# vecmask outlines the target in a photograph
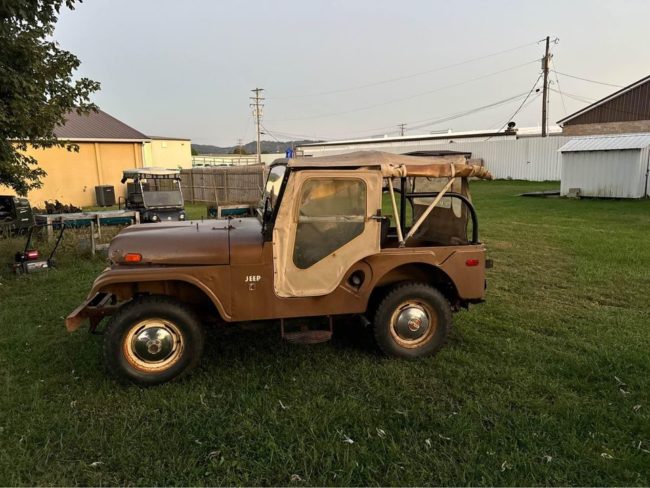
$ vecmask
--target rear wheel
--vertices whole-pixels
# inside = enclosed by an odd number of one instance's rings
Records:
[[[438,290],[427,284],[410,282],[396,285],[384,296],[376,310],[373,325],[375,339],[382,352],[391,357],[414,358],[432,355],[438,352],[444,344],[452,326],[452,315],[451,308],[447,300]]]
[[[150,386],[170,381],[188,373],[198,364],[202,355],[204,343],[204,333],[199,321],[193,311],[184,305],[168,297],[156,296],[149,296],[135,299],[121,307],[108,324],[105,332],[103,349],[105,364],[109,372],[121,380],[144,386]]]

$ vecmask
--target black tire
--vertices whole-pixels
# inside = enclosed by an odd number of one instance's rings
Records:
[[[187,306],[171,298],[164,296],[145,296],[133,300],[122,306],[109,322],[104,333],[103,351],[104,361],[107,370],[120,381],[133,383],[142,386],[151,386],[177,379],[189,373],[199,362],[202,356],[204,345],[204,331],[195,313]]]
[[[386,356],[411,359],[433,355],[442,348],[452,327],[452,312],[448,301],[438,290],[429,285],[416,282],[405,282],[396,285],[388,291],[380,302],[374,315],[373,328],[375,340],[380,349]]]

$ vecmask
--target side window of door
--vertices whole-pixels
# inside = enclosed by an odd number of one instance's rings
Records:
[[[297,222],[293,260],[296,267],[300,269],[307,269],[363,233],[365,224],[366,210],[366,186],[363,180],[355,179],[312,178],[304,182],[301,194]]]

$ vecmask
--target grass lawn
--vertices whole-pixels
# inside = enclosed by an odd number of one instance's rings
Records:
[[[650,201],[567,200],[516,197],[519,192],[554,188],[558,183],[474,182],[473,193],[483,236],[496,266],[489,272],[488,302],[455,315],[455,328],[448,344],[437,357],[411,362],[382,359],[367,344],[359,325],[339,323],[333,342],[312,346],[283,344],[276,326],[212,331],[200,369],[183,381],[145,390],[120,386],[105,375],[100,359],[101,336],[65,332],[62,318],[81,302],[95,276],[106,265],[101,258],[75,258],[70,242],[64,248],[58,270],[20,277],[0,273],[0,485],[412,485],[649,485],[650,477]],[[0,260],[10,262],[18,241],[0,242]]]

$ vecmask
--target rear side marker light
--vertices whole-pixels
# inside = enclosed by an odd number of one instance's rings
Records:
[[[474,267],[479,265],[479,263],[480,263],[478,259],[467,259],[466,262],[466,266],[470,267]]]
[[[142,257],[141,254],[135,253],[127,253],[124,257],[124,262],[129,263],[138,263],[142,261]]]

